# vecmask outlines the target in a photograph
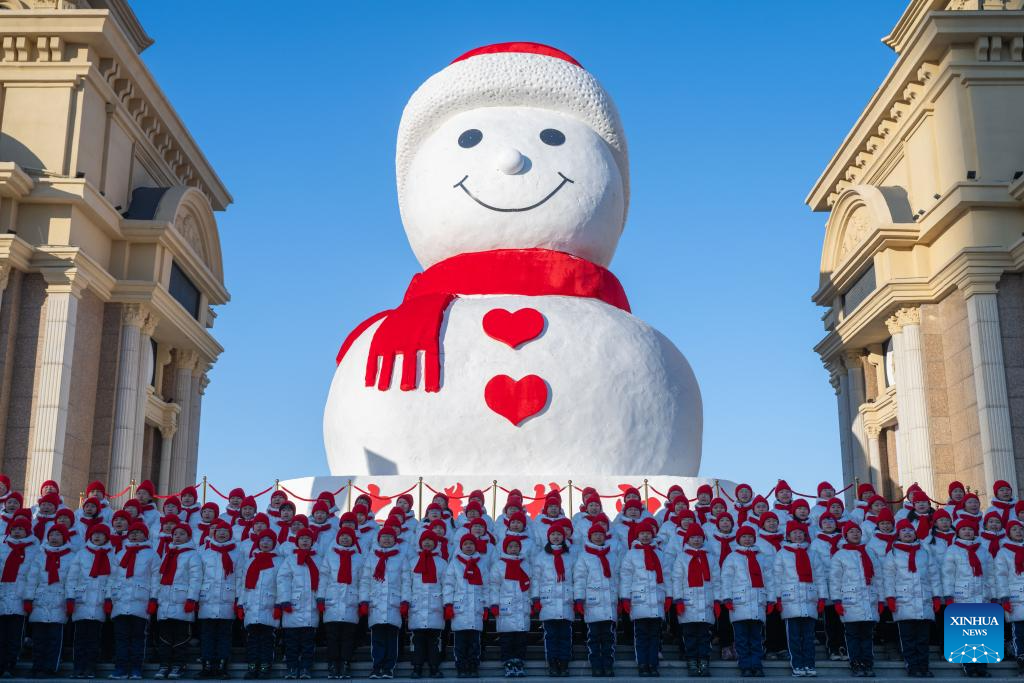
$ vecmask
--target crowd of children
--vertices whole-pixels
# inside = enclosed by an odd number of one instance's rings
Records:
[[[483,492],[473,491],[458,515],[453,515],[445,495],[437,494],[419,519],[411,495],[400,495],[386,515],[374,515],[370,496],[359,496],[343,515],[329,491],[319,496],[308,518],[278,489],[264,511],[240,489],[231,490],[224,511],[211,501],[200,505],[195,487],[162,499],[148,480],[115,512],[101,482],[90,483],[80,510],[68,509],[55,481],[45,482],[31,508],[0,474],[0,505],[6,535],[0,547],[0,675],[13,675],[26,635],[30,635],[34,676],[51,677],[59,668],[65,632],[72,636],[74,678],[94,678],[106,620],[113,624],[114,679],[140,679],[151,627],[155,626],[160,679],[182,678],[189,641],[200,636],[201,678],[226,678],[235,627],[244,628],[249,680],[269,675],[278,639],[283,641],[288,679],[309,679],[319,630],[326,645],[329,679],[351,679],[354,648],[361,630],[369,628],[373,679],[392,679],[404,633],[410,636],[413,677],[441,677],[440,665],[450,631],[458,677],[478,677],[483,630],[493,621],[507,678],[524,676],[528,632],[540,621],[549,676],[568,676],[575,619],[584,622],[592,675],[614,676],[616,635],[620,620],[630,621],[639,675],[658,676],[663,636],[676,640],[690,676],[707,677],[715,638],[724,660],[736,660],[742,676],[763,677],[762,659],[789,659],[793,677],[815,676],[816,630],[821,622],[830,660],[848,660],[854,677],[874,677],[874,641],[897,634],[909,677],[932,677],[927,656],[941,612],[951,603],[999,602],[1006,612],[1020,675],[1024,671],[1024,588],[1024,507],[1006,481],[996,481],[988,510],[959,482],[950,483],[947,503],[934,505],[927,493],[912,485],[896,511],[868,484],[861,484],[849,511],[828,482],[820,483],[813,503],[796,497],[785,481],[778,481],[772,502],[741,483],[728,503],[705,484],[691,501],[675,486],[659,511],[649,512],[638,489],[628,489],[607,514],[597,491],[583,489],[580,509],[570,511],[558,491],[547,494],[541,511],[530,519],[519,491],[511,491],[499,516],[488,515]],[[986,664],[964,664],[967,676],[988,677]]]

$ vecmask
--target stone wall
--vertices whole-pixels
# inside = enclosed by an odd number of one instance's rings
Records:
[[[1024,483],[1024,275],[1006,273],[999,282],[997,299],[1006,375],[1017,478],[1016,486],[1019,490]]]
[[[21,286],[23,275],[20,271],[12,270],[9,275],[8,285],[0,297],[0,471],[4,465],[5,439],[14,367],[14,348],[18,326]]]
[[[99,352],[99,358],[91,443],[89,481],[97,479],[106,481],[109,474],[115,406],[115,395],[120,347],[120,333],[122,310],[122,304],[104,304]]]
[[[82,294],[78,304],[75,339],[69,391],[68,413],[61,483],[70,499],[83,492],[89,481],[93,431],[102,336],[104,303],[94,294],[86,289]]]
[[[41,323],[45,315],[46,297],[45,293],[46,283],[40,274],[28,274],[22,280],[21,294],[18,303],[18,322],[12,358],[13,366],[4,447],[4,471],[10,476],[13,489],[23,489],[32,433],[32,404],[36,383],[37,368],[43,337]],[[26,494],[29,500],[38,492],[29,490]]]
[[[937,499],[943,496],[950,481],[959,480],[973,488],[984,488],[985,479],[982,455],[966,302],[961,292],[956,290],[936,304],[922,305],[921,312],[925,370],[925,384],[928,403],[929,425],[936,492],[931,492]]]

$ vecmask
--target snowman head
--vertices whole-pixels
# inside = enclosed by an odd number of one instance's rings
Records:
[[[544,248],[565,252],[602,265],[609,265],[624,224],[628,200],[628,158],[621,123],[613,102],[594,77],[567,54],[537,43],[506,43],[472,50],[426,81],[409,100],[400,125],[396,161],[398,193],[403,222],[413,251],[424,268],[461,253],[506,249]]]

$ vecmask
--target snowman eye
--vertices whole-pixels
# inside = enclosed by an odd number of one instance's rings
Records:
[[[542,142],[551,146],[557,146],[562,145],[565,141],[565,135],[560,131],[556,129],[543,129],[539,136]]]
[[[477,129],[468,129],[459,136],[458,141],[459,146],[463,148],[471,148],[477,145],[481,141],[483,136],[481,131]]]

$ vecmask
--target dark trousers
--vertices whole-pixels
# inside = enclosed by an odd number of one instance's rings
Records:
[[[763,641],[763,624],[759,619],[733,621],[732,624],[739,669],[762,669]]]
[[[115,670],[120,673],[127,674],[134,672],[140,673],[145,659],[149,620],[141,617],[126,615],[121,615],[113,618],[114,646],[114,656]]]
[[[1010,639],[1012,643],[1015,658],[1019,660],[1024,660],[1024,622],[1010,622]]]
[[[454,635],[454,653],[457,672],[473,672],[478,669],[480,660],[480,640],[481,632],[477,630],[455,630]]]
[[[323,626],[325,635],[328,661],[340,663],[351,663],[356,643],[356,637],[357,623],[341,622],[325,622]]]
[[[440,629],[414,629],[412,635],[412,643],[413,647],[411,657],[413,667],[418,670],[426,664],[431,672],[439,671],[442,646]]]
[[[658,654],[660,650],[662,622],[660,618],[633,619],[634,643],[635,654],[638,667],[645,667],[658,668],[659,662]]]
[[[251,664],[270,665],[274,662],[275,630],[273,626],[262,624],[250,624],[246,629],[246,650],[247,662]]]
[[[526,658],[527,636],[527,632],[503,632],[499,634],[499,638],[502,661],[507,662],[511,660],[523,660]]]
[[[38,622],[32,624],[33,673],[55,673],[59,666],[62,646],[64,623],[46,623]]]
[[[840,649],[845,647],[845,642],[843,624],[833,605],[827,605],[824,610],[824,621],[826,641],[826,647],[829,655],[840,654]]]
[[[316,629],[312,627],[299,627],[295,628],[282,628],[285,648],[285,658],[288,668],[303,671],[309,671],[313,665]]]
[[[158,620],[158,646],[161,666],[183,666],[185,662],[187,645],[191,637],[191,623],[183,620],[170,619]]]
[[[897,622],[899,632],[901,648],[905,661],[907,670],[914,672],[926,671],[930,668],[928,663],[929,647],[929,636],[931,620],[902,620]]]
[[[555,619],[543,621],[543,629],[545,653],[545,658],[549,665],[557,663],[569,663],[572,658],[572,622],[568,620]]]
[[[0,672],[14,672],[20,653],[24,636],[25,617],[21,615],[1,615],[0,620]]]
[[[399,627],[388,624],[377,624],[370,627],[371,635],[371,656],[374,671],[392,674],[397,662],[399,642]]]
[[[719,641],[718,643],[719,647],[728,647],[734,645],[734,631],[732,627],[730,611],[722,607],[719,618],[716,621],[716,631]]]
[[[100,640],[103,626],[103,622],[96,620],[79,620],[74,622],[73,659],[75,673],[81,674],[95,673],[96,665],[100,650]]]
[[[873,643],[874,621],[861,621],[859,622],[848,622],[844,623],[846,646],[850,661],[851,668],[857,665],[868,667],[873,667],[874,662],[873,649]]]
[[[767,615],[765,625],[765,651],[770,653],[786,651],[788,647],[786,628],[780,614],[774,610],[771,614]]]
[[[698,659],[709,659],[711,654],[711,624],[703,622],[692,622],[679,624],[682,631],[682,636],[685,642],[685,649],[686,657],[691,660]]]
[[[816,619],[808,617],[793,617],[785,620],[786,632],[791,664],[791,668],[798,669],[815,668],[815,633]]]
[[[205,661],[221,661],[228,662],[231,656],[232,632],[233,620],[227,619],[200,619],[199,624],[201,639],[201,659]]]
[[[598,621],[587,623],[587,635],[588,657],[592,668],[603,669],[610,669],[614,666],[615,655],[616,621]]]

